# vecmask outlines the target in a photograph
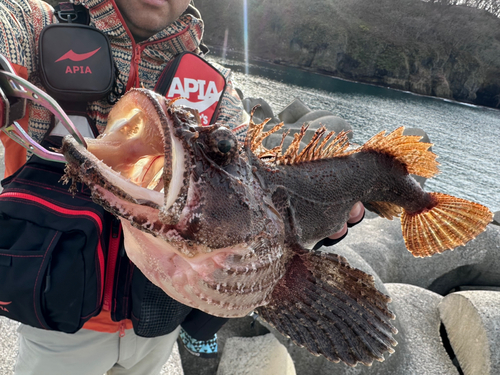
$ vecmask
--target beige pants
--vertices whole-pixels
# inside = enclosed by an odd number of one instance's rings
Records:
[[[43,330],[24,325],[21,325],[18,330],[19,334],[19,353],[15,369],[15,375],[101,375],[107,372],[108,375],[159,375],[163,365],[167,362],[179,332],[180,328],[167,335],[154,338],[145,338],[139,337],[131,330],[125,330],[125,337],[119,337],[119,333],[103,333],[82,329],[74,334],[69,334]]]

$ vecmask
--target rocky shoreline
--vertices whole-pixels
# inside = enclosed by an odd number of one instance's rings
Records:
[[[334,77],[407,91],[423,95],[439,97],[494,108],[500,108],[500,43],[494,31],[500,27],[500,18],[482,10],[463,6],[442,6],[441,2],[426,2],[410,0],[382,0],[376,3],[366,0],[357,0],[350,2],[320,0],[312,2],[298,2],[290,0],[261,2],[249,4],[246,27],[243,22],[244,10],[241,3],[229,3],[219,0],[197,0],[196,4],[206,24],[205,43],[220,48],[242,52],[247,48],[248,56],[286,66],[291,66]]]

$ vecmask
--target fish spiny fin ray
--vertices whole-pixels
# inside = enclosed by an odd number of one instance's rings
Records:
[[[254,108],[251,114],[251,118],[249,122],[249,128],[245,142],[250,148],[253,153],[260,158],[274,158],[275,164],[281,164],[292,165],[315,160],[346,156],[359,151],[356,150],[348,151],[349,143],[348,132],[343,131],[335,136],[335,132],[328,132],[323,126],[316,130],[310,142],[300,151],[301,142],[307,132],[309,125],[307,124],[303,125],[298,133],[294,133],[294,138],[291,143],[285,151],[283,149],[284,138],[289,134],[289,130],[284,133],[281,143],[277,146],[270,150],[266,148],[262,145],[263,140],[280,129],[284,126],[283,122],[276,125],[269,131],[264,132],[263,129],[270,119],[267,119],[261,123],[257,124],[253,121]]]
[[[397,343],[391,335],[398,332],[389,321],[395,318],[386,305],[391,301],[389,297],[381,293],[375,288],[373,277],[357,269],[350,267],[346,259],[335,254],[318,251],[295,255],[288,263],[288,270],[273,291],[270,304],[256,309],[260,316],[298,345],[306,348],[315,355],[323,355],[331,361],[336,362],[342,361],[351,366],[355,366],[359,362],[370,366],[374,360],[383,361],[385,352],[394,352],[393,348]]]
[[[485,230],[487,225],[493,220],[493,214],[488,208],[477,203],[440,193],[430,193],[433,199],[433,205],[430,209],[417,213],[410,213],[403,211],[401,222],[403,235],[407,249],[416,257],[424,257],[463,245],[474,238]]]
[[[436,161],[437,155],[428,150],[433,145],[429,143],[420,142],[421,136],[407,136],[403,135],[404,127],[400,127],[387,135],[385,131],[383,131],[374,136],[363,145],[360,151],[365,152],[377,152],[385,154],[401,162],[407,169],[408,173],[428,178],[431,178],[439,172],[438,165],[440,164]]]

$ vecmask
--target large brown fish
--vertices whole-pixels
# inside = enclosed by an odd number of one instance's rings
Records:
[[[310,250],[316,242],[341,229],[355,203],[360,201],[383,217],[391,218],[402,213],[401,222],[407,247],[416,256],[427,256],[461,245],[477,236],[492,219],[492,213],[481,205],[442,194],[424,192],[409,174],[431,177],[437,172],[436,156],[428,150],[430,144],[420,143],[417,136],[404,136],[402,127],[387,135],[383,131],[358,149],[350,150],[346,133],[333,136],[320,129],[305,149],[299,152],[300,133],[286,151],[279,147],[267,151],[260,143],[269,134],[262,131],[264,125],[251,122],[246,141],[240,144],[229,129],[219,125],[202,127],[195,112],[182,108],[149,91],[137,89],[126,94],[111,111],[106,130],[97,140],[87,140],[88,149],[84,149],[70,137],[65,138],[62,150],[68,162],[67,177],[87,183],[96,201],[121,218],[125,235],[125,248],[130,258],[149,279],[178,301],[211,314],[226,317],[242,317],[254,310],[297,344],[332,361],[343,361],[351,366],[359,362],[369,365],[375,360],[382,361],[384,352],[393,352],[395,328],[389,323],[394,317],[387,306],[390,299],[375,288],[372,276],[350,267],[346,259],[331,253]]]

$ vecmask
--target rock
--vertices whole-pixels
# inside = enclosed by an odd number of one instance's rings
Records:
[[[249,338],[234,337],[227,340],[226,346],[216,375],[296,375],[293,362],[285,347],[271,334]]]
[[[347,249],[354,251],[367,261],[384,283],[405,283],[419,286],[443,295],[460,285],[489,286],[500,286],[500,258],[498,254],[500,247],[500,227],[493,225],[488,225],[486,231],[465,245],[427,258],[416,258],[406,249],[402,235],[400,220],[396,218],[392,221],[377,217],[373,219],[366,219],[358,225],[349,229],[349,235],[342,241],[333,247],[333,251],[337,253]]]
[[[225,349],[226,342],[229,338],[236,337],[253,337],[268,334],[269,330],[262,325],[255,318],[248,316],[247,317],[230,319],[218,332],[218,354],[217,358],[204,358],[196,357],[188,352],[184,347],[182,343],[178,340],[180,356],[182,361],[182,366],[184,371],[184,375],[212,375],[216,374],[218,366]]]
[[[500,225],[500,211],[498,211],[494,213],[493,221],[492,224],[499,225]]]
[[[280,121],[274,117],[273,111],[271,107],[264,99],[260,98],[246,98],[242,100],[243,106],[246,112],[250,114],[254,107],[257,106],[254,113],[253,120],[257,124],[263,121],[268,118],[275,120],[269,122],[274,124]]]
[[[438,307],[443,298],[442,296],[422,288],[407,284],[387,283],[385,286],[393,300],[397,320],[402,328],[402,331],[397,338],[404,336],[405,342],[405,347],[396,346],[396,351],[401,351],[400,360],[396,374],[430,374],[437,375],[454,374],[458,375],[459,371],[454,365],[443,344],[440,334],[440,328],[441,322]]]
[[[293,101],[279,113],[277,117],[282,121],[287,124],[292,124],[296,122],[303,116],[311,111],[304,103],[301,99],[297,98]]]
[[[301,128],[304,124],[313,122],[323,117],[329,116],[334,114],[330,111],[326,110],[310,110],[310,111],[302,116],[297,120],[294,122],[290,122],[290,127],[299,128]],[[287,122],[284,123],[287,124]]]
[[[500,311],[498,307],[500,303],[500,293],[495,291],[466,291],[449,294],[439,303],[439,311],[454,352],[465,375],[479,374],[484,375],[500,374],[500,353],[498,349],[500,345]]]

